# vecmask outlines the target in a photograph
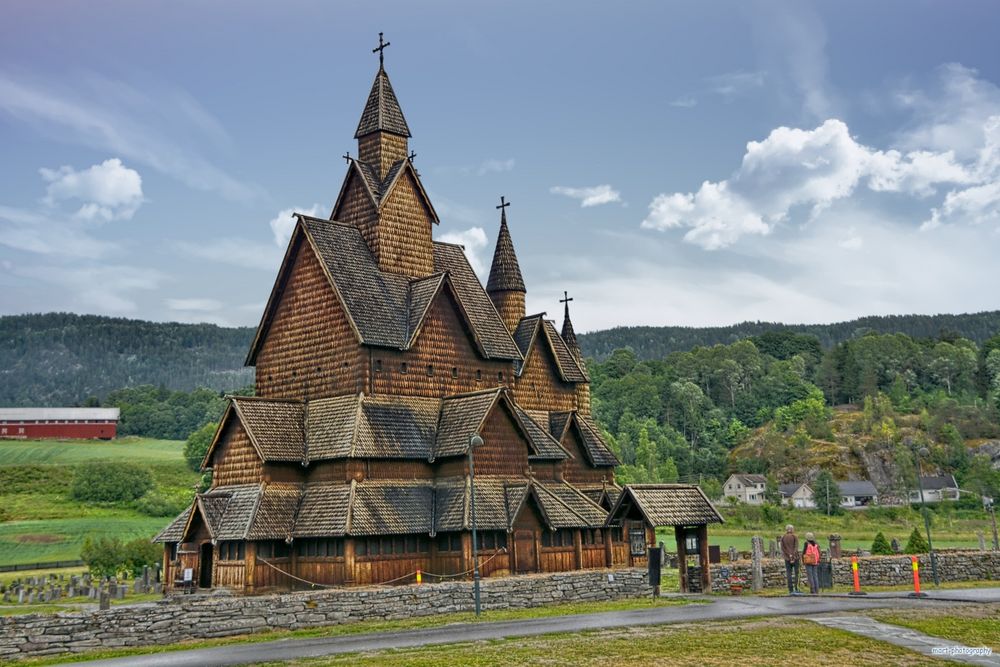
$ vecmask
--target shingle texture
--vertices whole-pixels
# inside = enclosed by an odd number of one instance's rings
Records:
[[[487,285],[487,292],[513,291],[526,292],[525,286],[508,227],[505,210],[502,215],[500,228]]]
[[[620,514],[634,508],[639,511],[646,521],[654,527],[686,525],[695,525],[725,522],[721,516],[699,487],[692,485],[662,484],[625,485],[607,518],[609,522],[617,520]]]
[[[310,401],[308,408],[308,433],[307,454],[310,461],[348,457],[352,449],[357,423],[360,412],[361,395],[348,395],[344,396]]]
[[[589,379],[583,366],[571,352],[551,321],[543,320],[543,329],[551,347],[563,379],[568,382],[588,382]]]
[[[603,527],[608,514],[589,498],[566,483],[545,483],[534,481],[532,487],[544,516],[551,528]]]
[[[305,485],[292,535],[296,537],[306,537],[343,536],[347,533],[348,514],[352,489],[352,484],[340,483],[314,483]]]
[[[275,401],[249,397],[232,397],[232,403],[251,440],[262,454],[264,461],[301,461],[304,455],[303,408],[302,403],[287,401]]]
[[[615,466],[620,465],[620,461],[603,440],[596,425],[589,417],[574,412],[574,420],[579,427],[582,441],[593,466]]]
[[[349,534],[359,536],[390,534],[423,533],[428,534],[432,531],[433,521],[433,488],[429,483],[385,482],[372,480],[358,483],[355,489],[350,513]]]
[[[183,537],[184,528],[186,527],[193,505],[187,508],[183,511],[165,528],[153,538],[153,542],[161,543],[166,542],[180,542]]]
[[[273,483],[265,486],[254,513],[246,538],[252,540],[283,539],[288,537],[292,534],[296,511],[300,503],[302,492],[302,484],[289,484]]]
[[[533,449],[533,457],[539,459],[560,460],[571,457],[562,446],[549,433],[546,428],[537,422],[534,418],[521,408],[515,406],[515,410],[523,425]]]
[[[390,132],[407,138],[412,136],[385,70],[380,68],[375,78],[367,101],[363,111],[355,134],[355,138],[378,131]]]
[[[382,395],[365,397],[361,405],[361,419],[351,456],[359,458],[415,458],[432,459],[441,401],[435,399]]]
[[[477,432],[501,394],[500,388],[446,398],[442,401],[437,440],[434,451],[435,458],[465,454],[468,450],[471,435]]]

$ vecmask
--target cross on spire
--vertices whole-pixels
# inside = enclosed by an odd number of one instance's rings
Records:
[[[384,61],[384,49],[389,46],[390,46],[390,42],[383,42],[383,32],[379,32],[379,46],[373,49],[372,52],[379,54],[380,64],[380,69],[384,68],[383,67]]]
[[[568,292],[564,291],[564,299],[559,300],[560,303],[564,303],[568,306],[568,302],[572,301],[575,299],[568,297]]]
[[[505,208],[510,206],[510,202],[505,202],[505,197],[501,195],[501,204],[495,207],[498,209],[505,209]]]

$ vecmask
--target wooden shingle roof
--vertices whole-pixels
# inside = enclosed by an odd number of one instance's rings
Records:
[[[356,483],[332,482],[328,483],[306,483],[298,510],[295,524],[292,533],[294,537],[319,537],[342,536],[346,534],[351,497]]]
[[[428,482],[408,482],[400,480],[366,480],[357,484],[353,493],[348,525],[348,534],[358,536],[417,533],[430,534],[433,528],[433,488]]]
[[[270,400],[253,397],[232,396],[231,401],[254,446],[258,451],[264,461],[274,461],[297,462],[302,460],[304,455],[303,408],[302,403],[295,401]]]
[[[355,139],[377,131],[384,131],[408,138],[412,136],[404,117],[387,74],[384,69],[380,68],[375,78],[367,101],[363,111],[355,135]]]
[[[722,517],[698,486],[677,484],[640,484],[625,486],[608,515],[608,523],[616,522],[627,516],[632,518],[636,512],[652,527],[678,526],[689,526],[725,522]]]
[[[507,291],[527,292],[525,286],[507,224],[505,208],[502,210],[501,223],[486,289],[488,293]]]
[[[620,461],[610,449],[601,436],[598,428],[589,416],[582,415],[577,411],[550,412],[549,419],[549,427],[551,435],[561,442],[568,428],[575,428],[584,447],[584,453],[591,464],[600,467],[620,465]]]
[[[481,430],[483,424],[504,390],[500,387],[446,398],[442,401],[437,438],[434,448],[434,458],[467,454],[470,443],[470,437]]]
[[[529,491],[533,493],[545,520],[549,527],[553,529],[603,526],[607,517],[606,511],[581,492],[565,482],[541,482],[533,479]]]
[[[174,542],[178,542],[182,541],[185,529],[187,525],[191,513],[193,509],[193,505],[184,510],[165,528],[152,539],[153,543]]]
[[[513,339],[519,350],[524,360],[519,372],[523,372],[528,362],[529,357],[534,351],[535,347],[543,341],[549,348],[556,362],[558,372],[562,380],[569,383],[588,382],[589,378],[583,365],[570,350],[566,343],[556,329],[554,323],[545,319],[545,313],[538,313],[521,319],[513,334]]]
[[[413,397],[376,395],[364,397],[361,403],[360,419],[351,453],[352,458],[411,458],[431,459],[436,436],[441,401],[436,399]]]

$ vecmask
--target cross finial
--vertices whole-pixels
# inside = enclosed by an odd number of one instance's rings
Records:
[[[414,161],[417,155],[414,151],[411,150],[411,152],[409,156],[408,155],[408,159],[412,162]]]
[[[510,202],[506,202],[504,196],[501,196],[501,204],[495,207],[498,209],[502,210],[510,206]]]
[[[568,302],[572,301],[575,299],[568,297],[568,292],[564,291],[564,299],[559,300],[560,303],[562,303],[566,304],[568,309]]]
[[[350,152],[348,151],[342,156],[348,164],[349,163],[351,162]]]
[[[380,69],[384,68],[383,67],[384,61],[384,49],[389,46],[390,46],[390,42],[383,42],[383,32],[379,32],[379,46],[373,49],[372,52],[379,54],[380,64]]]

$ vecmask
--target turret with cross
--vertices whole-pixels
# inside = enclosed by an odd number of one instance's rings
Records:
[[[526,290],[508,227],[506,212],[511,203],[502,195],[499,204],[495,208],[501,211],[500,227],[486,290],[509,332],[514,332],[525,315],[525,296]]]
[[[568,304],[575,299],[568,297],[568,292],[564,291],[564,298],[559,300],[564,306],[564,320],[562,328],[561,335],[570,350],[578,359],[581,358],[581,352],[570,317]]]

